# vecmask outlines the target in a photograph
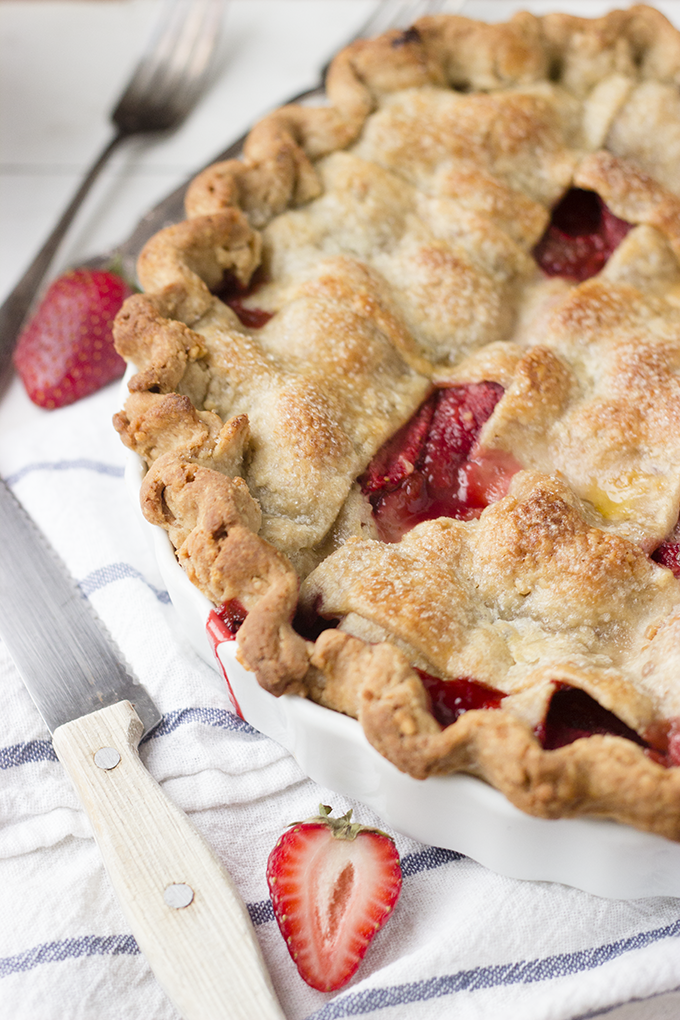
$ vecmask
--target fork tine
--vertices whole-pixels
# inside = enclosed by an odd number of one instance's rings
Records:
[[[143,56],[138,66],[138,72],[152,76],[158,68],[179,58],[180,63],[185,64],[188,49],[205,31],[204,24],[205,18],[215,10],[221,11],[222,3],[215,4],[214,0],[166,0],[166,14],[160,20]]]
[[[134,118],[138,119],[140,100],[147,108],[147,118],[161,121],[156,127],[162,128],[165,120],[168,126],[189,110],[202,84],[208,69],[221,23],[225,0],[166,0],[167,13],[151,40],[128,86],[120,98],[111,118],[120,128],[128,129]]]
[[[219,27],[223,5],[222,0],[174,0],[171,17],[157,54],[157,63],[176,73],[188,67],[193,74],[201,73],[207,65],[212,49],[212,39]]]

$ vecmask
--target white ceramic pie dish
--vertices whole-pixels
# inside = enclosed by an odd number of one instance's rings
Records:
[[[680,896],[680,844],[611,821],[578,819],[545,820],[527,816],[481,780],[461,774],[418,781],[396,769],[368,743],[357,721],[294,695],[277,698],[261,689],[253,674],[236,661],[236,642],[224,641],[216,650],[245,721],[289,750],[308,777],[322,785],[370,806],[394,830],[425,843],[461,852],[494,871],[514,878],[558,882],[604,897],[628,899],[655,896]],[[200,656],[220,673],[205,629],[212,604],[195,588],[177,562],[165,530],[142,521],[153,543],[160,571],[187,638]],[[139,457],[130,453],[127,458],[126,480],[137,506],[144,467]]]

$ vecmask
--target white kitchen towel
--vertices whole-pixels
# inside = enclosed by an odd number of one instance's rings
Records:
[[[455,852],[420,845],[393,832],[402,857],[404,884],[400,901],[350,985],[332,996],[313,992],[299,978],[274,921],[265,879],[266,858],[287,823],[310,815],[322,801],[369,824],[381,824],[372,812],[308,781],[289,754],[234,716],[221,678],[187,644],[123,480],[124,452],[109,422],[121,399],[116,385],[68,409],[22,415],[16,380],[2,405],[6,422],[16,406],[21,428],[0,427],[0,472],[55,547],[165,717],[141,748],[142,759],[166,792],[186,812],[231,873],[249,909],[288,1020],[364,1017],[374,1020],[582,1020],[603,1015],[614,1020],[676,1020],[680,1015],[680,900],[661,898],[626,902],[605,900],[556,884],[521,882],[499,876]],[[0,1020],[178,1020],[139,952],[106,878],[86,817],[53,750],[48,733],[4,648],[0,649]],[[7,287],[31,256],[86,163],[106,137],[108,108],[137,58],[150,3],[8,3],[3,3],[4,230],[0,253]],[[271,104],[307,85],[338,39],[347,37],[366,14],[365,3],[333,4],[325,0],[263,3],[233,2],[225,48],[227,71],[183,132],[118,164],[118,185],[92,205],[89,221],[71,237],[72,258],[81,257],[84,236],[94,250],[120,239],[150,202],[237,135]],[[608,0],[526,0],[538,13],[561,8],[589,16],[616,5]],[[516,3],[482,0],[464,10],[476,17],[505,19]],[[154,172],[166,183],[157,195],[150,190]],[[677,0],[657,5],[677,19]]]
[[[344,990],[328,995],[314,992],[299,978],[275,923],[265,880],[266,857],[288,823],[311,815],[321,801],[372,825],[381,822],[372,812],[308,781],[290,754],[232,714],[222,678],[190,649],[161,580],[150,545],[123,478],[125,452],[109,422],[121,399],[116,384],[70,408],[41,414],[32,426],[0,436],[0,472],[60,555],[165,716],[162,724],[141,747],[143,761],[171,799],[184,809],[234,877],[248,908],[288,1020],[332,1020],[343,1017],[427,1020],[450,1016],[466,1020],[573,1020],[605,1015],[616,1020],[661,1020],[680,1016],[680,901],[670,898],[611,902],[556,884],[523,882],[500,877],[455,852],[424,846],[394,833],[404,868],[403,893],[391,919],[374,941],[356,977]],[[177,1017],[138,949],[108,883],[88,823],[63,768],[55,757],[48,733],[4,648],[0,648],[0,823],[0,1018],[7,1020],[173,1020]]]

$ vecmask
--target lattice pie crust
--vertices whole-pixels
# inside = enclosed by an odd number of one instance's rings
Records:
[[[521,809],[542,816],[602,815],[680,840],[680,581],[651,555],[662,546],[673,553],[680,492],[680,35],[652,8],[636,7],[595,20],[519,13],[508,24],[488,25],[453,16],[424,17],[410,30],[352,44],[337,56],[328,74],[326,106],[284,106],[254,126],[241,159],[215,165],[196,178],[187,194],[187,219],[156,234],[139,257],[138,274],[144,293],[128,299],[116,322],[117,349],[136,366],[126,407],[114,420],[122,440],[150,466],[140,496],[147,519],[167,529],[181,566],[215,605],[239,610],[238,655],[268,691],[300,694],[359,719],[370,742],[399,768],[419,778],[463,769],[493,784]],[[375,457],[436,391],[493,392],[495,403],[473,442],[472,461],[499,480],[500,489],[487,488],[487,509],[422,519],[398,541],[384,541],[366,479],[381,477]],[[623,231],[600,271],[584,280],[540,267],[535,256],[555,209],[572,188],[597,194]],[[492,689],[487,707],[468,706],[449,724],[437,719],[428,680]],[[619,729],[570,719],[571,735],[549,744],[546,735],[565,690],[619,721]],[[392,460],[404,480],[414,468],[407,448]],[[314,634],[298,621],[317,621]]]

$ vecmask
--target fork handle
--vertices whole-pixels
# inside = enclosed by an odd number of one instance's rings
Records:
[[[118,145],[128,135],[118,131],[107,144],[86,175],[62,216],[26,271],[4,302],[0,308],[0,377],[3,376],[10,363],[16,342],[27,313],[57,251],[78,210],[99,174]]]

